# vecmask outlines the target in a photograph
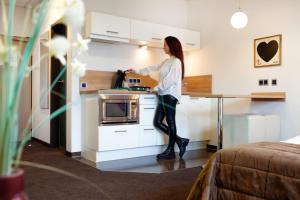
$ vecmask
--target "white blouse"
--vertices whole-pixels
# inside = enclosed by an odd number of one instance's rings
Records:
[[[182,75],[182,66],[181,61],[177,58],[173,56],[171,56],[171,57],[165,60],[161,63],[157,65],[149,66],[149,67],[134,71],[137,73],[143,75],[149,75],[150,72],[155,71],[159,71],[159,78],[158,85],[153,89],[158,92],[159,95],[171,95],[175,97],[179,102],[181,98]]]

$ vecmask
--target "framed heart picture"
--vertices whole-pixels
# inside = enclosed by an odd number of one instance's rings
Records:
[[[264,67],[281,65],[281,45],[282,35],[276,35],[268,37],[260,38],[254,40],[254,67]]]

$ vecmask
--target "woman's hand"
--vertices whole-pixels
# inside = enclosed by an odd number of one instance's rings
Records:
[[[126,70],[126,72],[131,73],[136,73],[136,71],[132,68],[128,68],[130,69]]]
[[[152,89],[150,89],[149,91],[148,89],[148,93],[152,94],[156,94],[158,92]]]

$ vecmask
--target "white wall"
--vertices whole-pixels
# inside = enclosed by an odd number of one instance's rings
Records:
[[[28,12],[31,17],[31,10],[31,9],[28,8],[28,9],[21,7],[16,6],[15,8],[13,32],[13,36],[23,37],[27,37],[30,35],[32,26],[33,26],[32,23],[31,18],[30,16],[29,19],[28,23],[26,25],[24,22],[25,17],[27,13]],[[4,29],[2,17],[2,8],[0,4],[0,34],[4,34]],[[7,14],[7,11],[6,12]]]
[[[300,70],[299,66],[300,58],[298,48],[300,41],[300,1],[298,0],[245,0],[241,1],[241,7],[248,16],[249,20],[248,26],[244,29],[240,30],[233,29],[230,24],[230,17],[236,11],[237,5],[235,0],[220,1],[221,0],[190,0],[188,9],[189,13],[189,26],[201,31],[202,50],[190,55],[192,66],[195,72],[200,74],[213,73],[213,93],[248,94],[252,92],[266,92],[285,91],[287,94],[287,99],[285,103],[275,103],[269,102],[263,103],[251,102],[248,100],[240,100],[234,101],[226,100],[225,113],[238,113],[242,112],[273,113],[279,114],[282,118],[282,134],[281,138],[284,139],[300,134],[300,124],[297,122],[300,117],[300,105],[298,88],[295,86],[300,79],[299,76]],[[282,45],[282,65],[278,67],[260,68],[256,70],[253,66],[253,39],[261,37],[274,35],[281,34],[283,38]],[[278,86],[258,86],[258,79],[269,79],[276,78],[278,82]],[[213,142],[215,145],[215,137],[213,137]]]

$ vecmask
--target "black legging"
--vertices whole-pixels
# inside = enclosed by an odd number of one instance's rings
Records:
[[[177,135],[176,123],[175,119],[176,111],[176,105],[178,101],[176,98],[171,95],[158,95],[158,104],[155,115],[154,120],[154,126],[161,130],[162,131],[169,136],[169,142],[168,147],[173,148],[175,144],[176,138],[180,138]],[[163,123],[163,119],[166,117],[167,125],[169,126],[167,126]]]

